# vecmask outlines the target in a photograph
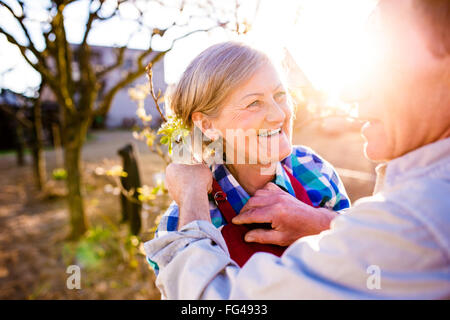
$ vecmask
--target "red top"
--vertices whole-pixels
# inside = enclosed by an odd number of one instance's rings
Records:
[[[272,227],[270,225],[266,226],[260,224],[242,225],[236,225],[231,222],[236,213],[226,198],[226,194],[215,179],[213,179],[213,195],[218,208],[224,217],[227,223],[223,228],[221,232],[225,240],[231,257],[241,268],[253,254],[257,252],[268,252],[276,255],[280,257],[287,247],[269,244],[249,243],[244,240],[245,234],[252,229],[264,227],[268,228]],[[312,206],[312,203],[303,185],[287,170],[285,170],[289,178],[295,193],[297,199],[307,204]]]

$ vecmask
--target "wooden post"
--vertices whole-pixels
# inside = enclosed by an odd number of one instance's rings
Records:
[[[121,193],[120,197],[122,213],[122,222],[128,222],[130,226],[130,232],[134,235],[138,235],[141,228],[141,217],[140,215],[142,206],[138,199],[137,189],[141,187],[141,183],[138,166],[137,155],[132,144],[128,144],[118,150],[118,154],[121,156],[123,163],[123,171],[127,173],[127,177],[120,177],[123,188],[128,192],[132,192],[131,196],[136,201],[132,201]]]

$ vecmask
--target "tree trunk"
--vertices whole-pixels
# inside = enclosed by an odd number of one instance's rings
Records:
[[[33,135],[34,139],[32,149],[33,162],[33,166],[35,181],[37,188],[41,191],[45,189],[46,179],[46,170],[45,155],[43,151],[43,140],[42,125],[41,106],[41,102],[39,97],[34,106],[34,119],[33,128],[34,130]]]
[[[69,238],[74,240],[79,238],[84,234],[87,229],[87,222],[85,217],[85,213],[82,192],[82,179],[81,156],[81,149],[84,141],[85,133],[77,126],[72,125],[63,131],[65,136],[64,150],[65,162],[65,166],[67,173],[68,202],[71,226],[71,233]]]
[[[24,154],[25,146],[24,129],[22,125],[17,120],[16,133],[16,153],[17,165],[22,167],[25,163]]]
[[[64,162],[62,148],[61,137],[60,133],[61,127],[57,124],[53,123],[52,126],[52,140],[55,152],[56,165],[59,169],[60,168],[64,166]]]

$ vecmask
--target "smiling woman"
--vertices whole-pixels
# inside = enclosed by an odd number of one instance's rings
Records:
[[[186,167],[179,167],[173,164],[167,168],[167,182],[172,180],[168,177],[176,171],[175,183],[167,186],[175,201],[161,218],[156,237],[172,231],[188,222],[186,218],[179,220],[179,206],[182,200],[178,199],[176,190],[186,190],[202,184],[209,179],[212,192],[210,200],[203,209],[209,210],[211,222],[222,231],[233,259],[239,263],[243,263],[256,251],[268,251],[280,255],[285,247],[252,246],[242,240],[247,228],[231,224],[231,219],[239,213],[251,197],[267,188],[278,191],[281,195],[291,197],[293,201],[317,207],[323,207],[327,216],[350,206],[343,184],[331,165],[305,146],[292,146],[292,107],[281,77],[268,57],[263,53],[245,44],[236,42],[224,42],[210,47],[194,59],[183,74],[167,101],[170,108],[192,131],[199,130],[210,140],[222,142],[225,155],[221,155],[226,161],[212,163],[210,167],[203,165],[190,165]],[[195,173],[195,166],[202,166],[200,172]],[[288,245],[288,242],[282,242],[282,246]]]

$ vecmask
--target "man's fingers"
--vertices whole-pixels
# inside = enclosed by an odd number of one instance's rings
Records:
[[[272,229],[266,230],[268,229],[255,229],[246,233],[245,237],[245,241],[250,242],[255,242],[263,244],[267,244],[284,245],[283,237],[281,232]]]
[[[242,224],[263,223],[272,223],[272,215],[270,214],[270,210],[268,210],[268,206],[264,208],[257,208],[248,210],[244,212],[242,212],[233,218],[232,222],[236,224]]]
[[[273,204],[275,202],[274,201],[273,197],[270,197],[270,192],[269,194],[266,190],[264,194],[258,190],[259,193],[255,194],[255,196],[251,197],[243,207],[240,212],[241,213],[242,213],[248,210]]]
[[[284,193],[284,191],[275,184],[270,182],[263,187],[265,188],[260,189],[255,192],[254,196],[250,198],[240,211],[241,213],[251,209],[270,205],[276,202],[273,197],[280,193]]]
[[[275,184],[271,182],[268,183],[263,187],[263,190],[282,191],[282,189]]]

